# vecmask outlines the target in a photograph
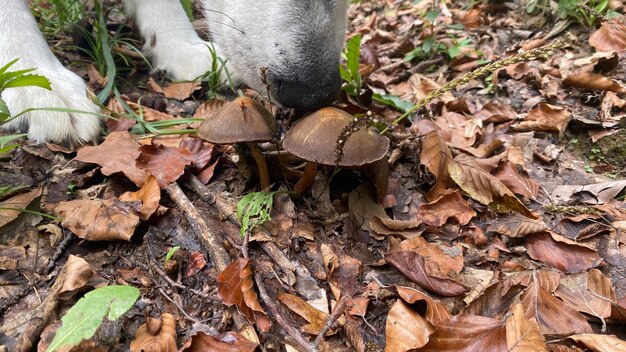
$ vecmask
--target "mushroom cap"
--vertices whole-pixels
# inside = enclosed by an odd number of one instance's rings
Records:
[[[230,144],[244,142],[260,142],[273,140],[278,130],[277,122],[270,112],[260,103],[248,97],[239,97],[234,100],[227,103],[220,109],[205,119],[200,126],[198,132],[198,136],[212,143],[219,144]]]
[[[353,121],[354,117],[345,111],[330,107],[326,107],[306,116],[292,126],[285,136],[283,142],[284,149],[293,154],[305,160],[327,165],[336,165],[336,160],[335,152],[338,138],[347,125]],[[384,157],[388,150],[390,142],[388,138],[377,133],[366,127],[362,127],[356,132],[350,134],[343,148],[343,156],[338,165],[345,167],[357,167],[372,163]]]

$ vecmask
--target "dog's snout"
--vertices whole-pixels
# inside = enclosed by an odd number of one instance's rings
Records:
[[[341,86],[341,80],[338,69],[337,72],[330,75],[321,76],[321,75],[307,77],[306,79],[296,78],[285,76],[284,77],[272,75],[268,75],[272,95],[283,107],[293,108],[310,111],[328,105],[339,98],[339,94]]]

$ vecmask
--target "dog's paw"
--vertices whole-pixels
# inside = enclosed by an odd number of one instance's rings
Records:
[[[156,45],[149,50],[154,64],[157,68],[164,71],[173,79],[179,81],[192,81],[200,77],[210,70],[212,65],[212,57],[209,43],[202,41],[196,41],[183,40],[176,42],[170,41]]]
[[[99,112],[99,108],[88,98],[86,86],[82,79],[69,70],[63,68],[54,72],[46,72],[39,69],[36,73],[44,76],[51,81],[52,91],[37,87],[29,87],[11,88],[4,91],[2,95],[12,115],[16,115],[28,109],[36,108],[44,110],[31,111],[13,120],[2,126],[3,129],[27,133],[29,139],[39,142],[53,142],[67,144],[73,146],[97,141],[101,128],[101,122],[98,116],[90,114]],[[78,111],[83,111],[89,113],[49,111],[45,108],[59,108]]]

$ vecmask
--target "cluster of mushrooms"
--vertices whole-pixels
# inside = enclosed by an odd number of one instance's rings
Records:
[[[296,193],[303,194],[312,186],[319,164],[350,169],[364,169],[372,178],[375,184],[377,197],[381,199],[387,192],[388,166],[386,156],[389,146],[389,139],[366,127],[356,130],[344,141],[342,149],[343,153],[339,160],[336,156],[337,143],[342,133],[356,118],[342,110],[330,107],[325,107],[298,120],[287,132],[282,141],[282,149],[306,162],[303,175],[293,188]],[[248,97],[240,97],[227,103],[203,122],[198,131],[198,136],[214,144],[246,144],[257,166],[261,190],[270,187],[270,181],[267,163],[258,143],[267,142],[274,142],[278,140],[278,124],[270,112],[260,103]]]

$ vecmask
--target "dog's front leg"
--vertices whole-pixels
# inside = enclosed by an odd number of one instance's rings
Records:
[[[145,42],[144,51],[150,56],[155,67],[165,71],[175,80],[193,80],[204,74],[210,69],[212,61],[208,43],[199,38],[191,24],[179,0],[125,0],[124,3],[127,11],[135,17],[136,24]]]
[[[37,26],[36,22],[24,0],[1,0],[0,9],[0,68],[16,58],[20,60],[9,70],[18,70],[32,68],[37,69],[34,73],[45,76],[51,82],[52,92],[38,87],[22,87],[6,89],[2,94],[11,114],[15,115],[29,108],[63,108],[91,112],[100,111],[87,96],[86,86],[82,79],[62,65],[50,50]],[[6,129],[27,132],[30,139],[41,142],[48,141],[77,144],[94,141],[100,133],[100,122],[98,117],[88,114],[46,111],[32,111],[0,127]]]

